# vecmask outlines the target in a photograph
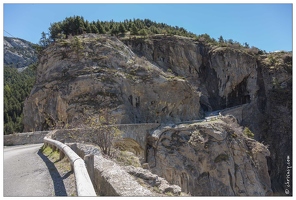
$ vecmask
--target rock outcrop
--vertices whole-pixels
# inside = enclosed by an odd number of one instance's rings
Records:
[[[157,175],[150,172],[149,170],[138,167],[128,166],[124,166],[126,167],[123,167],[127,172],[135,177],[140,179],[144,181],[150,188],[154,188],[154,192],[156,190],[160,192],[158,193],[165,194],[171,194],[175,196],[179,196],[181,193],[181,188],[177,185],[170,185],[164,178],[160,177]]]
[[[163,36],[158,36],[146,39],[128,39],[123,41],[139,56],[144,56],[151,62],[163,69],[184,77],[196,90],[201,92],[200,103],[202,111],[206,111],[217,110],[246,103],[250,103],[244,107],[241,115],[240,124],[249,127],[255,135],[256,140],[270,146],[271,155],[268,159],[269,172],[271,176],[272,184],[272,189],[279,195],[285,195],[286,169],[286,157],[292,155],[292,52],[261,53],[254,48],[249,49],[222,47],[213,46],[192,40],[175,37]]]
[[[148,39],[131,39],[122,41],[133,50],[137,54],[146,58],[151,62],[163,69],[165,71],[169,71],[178,76],[184,77],[196,90],[201,92],[201,105],[204,111],[216,110],[251,102],[256,100],[259,87],[257,87],[257,67],[256,58],[252,55],[243,51],[226,47],[212,47],[203,43],[196,42],[190,39],[186,39],[170,36],[158,36]]]
[[[108,107],[112,110],[112,114],[117,117],[117,123],[141,123],[152,122],[160,123],[177,122],[200,118],[199,92],[193,89],[187,81],[172,74],[167,73],[144,59],[137,56],[126,46],[115,37],[102,36],[87,34],[89,35],[80,36],[75,40],[74,38],[58,42],[52,45],[45,50],[37,69],[37,78],[36,83],[28,99],[26,100],[24,108],[24,130],[44,130],[54,127],[67,125],[77,126],[84,123],[88,116],[95,116],[100,108]]]
[[[212,122],[205,122],[187,125],[183,124],[173,127],[166,126],[151,133],[148,152],[148,162],[153,173],[165,178],[171,184],[175,184],[181,186],[183,192],[189,193],[193,196],[231,196],[235,195],[242,196],[253,196],[270,195],[272,194],[270,178],[269,177],[266,157],[270,155],[269,150],[262,144],[252,139],[246,137],[243,133],[242,129],[232,117],[226,117]]]

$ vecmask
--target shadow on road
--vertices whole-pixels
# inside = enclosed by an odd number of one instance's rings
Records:
[[[72,172],[69,172],[62,177],[60,175],[54,164],[42,153],[42,150],[40,150],[39,149],[38,154],[42,159],[45,163],[50,173],[51,177],[53,181],[54,186],[55,196],[67,196],[67,195],[64,183],[63,184],[63,179],[64,179],[69,176]]]

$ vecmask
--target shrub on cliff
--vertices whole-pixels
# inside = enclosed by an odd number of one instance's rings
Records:
[[[111,156],[111,148],[115,140],[120,138],[120,133],[119,129],[115,126],[114,127],[115,122],[115,118],[111,115],[109,108],[105,108],[100,110],[100,113],[98,118],[94,117],[89,117],[87,124],[92,128],[92,134],[97,134],[96,141],[95,141],[105,155]]]
[[[244,132],[245,135],[250,138],[254,139],[254,133],[252,133],[252,131],[247,127],[245,127],[243,132]]]

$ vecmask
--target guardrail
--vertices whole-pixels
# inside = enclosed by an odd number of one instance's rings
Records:
[[[84,160],[77,155],[70,147],[58,141],[50,139],[46,137],[44,139],[44,144],[46,145],[50,144],[59,149],[60,154],[60,158],[64,157],[66,155],[69,160],[71,164],[72,169],[74,169],[74,171],[76,182],[77,195],[80,196],[97,196],[90,178],[86,168]]]

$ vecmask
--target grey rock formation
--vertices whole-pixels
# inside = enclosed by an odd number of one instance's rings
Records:
[[[28,66],[31,64],[35,63],[37,60],[37,55],[35,51],[32,46],[33,44],[29,42],[22,39],[16,38],[4,37],[4,64],[7,65],[18,68],[23,68]]]
[[[124,40],[124,43],[132,49],[138,55],[143,56],[156,65],[177,75],[185,77],[187,81],[191,83],[192,87],[201,92],[200,103],[202,111],[207,111],[216,110],[238,105],[245,103],[249,103],[242,111],[241,125],[249,127],[255,135],[255,139],[270,146],[271,155],[268,159],[268,164],[272,182],[272,189],[279,195],[284,195],[285,185],[286,157],[292,154],[292,52],[281,52],[264,54],[253,48],[249,49],[222,47],[213,46],[191,40],[168,36],[157,36],[146,39],[130,39]]]
[[[115,37],[100,36],[88,34],[89,35],[79,36],[83,49],[77,53],[75,49],[74,39],[61,41],[47,48],[37,68],[37,78],[36,83],[28,99],[26,100],[24,108],[24,130],[43,130],[68,124],[76,127],[80,124],[84,124],[88,116],[97,116],[99,108],[108,107],[112,109],[112,113],[117,119],[117,123],[139,123],[154,122],[158,123],[169,122],[178,122],[186,120],[196,119],[200,118],[199,93],[193,89],[187,81],[176,76],[168,74],[149,62],[133,54],[131,50]]]
[[[24,131],[37,130],[43,130],[62,127],[78,127],[83,124],[88,116],[96,116],[100,108],[109,107],[119,123],[177,123],[188,120],[202,118],[205,112],[248,103],[241,111],[240,124],[249,127],[255,135],[255,139],[270,146],[271,153],[268,157],[268,171],[271,176],[272,188],[277,194],[284,195],[284,189],[286,157],[292,154],[292,55],[288,53],[266,54],[261,54],[255,49],[220,47],[207,44],[189,39],[170,36],[155,36],[147,38],[124,39],[120,41],[114,37],[100,35],[89,34],[78,37],[81,45],[75,43],[75,39],[60,40],[46,49],[38,67],[36,84],[25,103],[24,112]],[[268,194],[267,190],[258,187],[258,191],[248,192],[254,195]],[[244,194],[244,192],[232,191],[225,189],[227,194]],[[221,134],[214,136],[217,140],[225,137]],[[230,171],[232,178],[234,173]],[[209,137],[213,137],[209,132]]]
[[[134,176],[142,179],[152,187],[158,187],[160,192],[164,193],[171,193],[176,196],[179,196],[181,192],[181,188],[177,185],[171,185],[163,178],[162,178],[155,174],[152,174],[149,170],[138,167],[137,168],[132,166],[125,166],[124,169],[126,171],[130,174]]]
[[[181,186],[183,192],[189,193],[193,196],[231,196],[235,195],[242,196],[253,196],[270,195],[272,194],[270,178],[269,177],[266,157],[270,155],[269,150],[263,145],[252,139],[246,137],[242,132],[242,128],[230,117],[225,117],[220,120],[199,123],[187,125],[181,125],[174,127],[165,127],[158,131],[162,134],[155,134],[151,133],[148,154],[148,162],[153,173],[165,178],[171,184],[175,184]]]
[[[255,57],[245,52],[230,48],[224,47],[212,47],[199,42],[195,42],[191,39],[184,39],[177,37],[169,36],[165,37],[161,36],[156,36],[147,40],[143,39],[123,40],[123,42],[133,50],[137,55],[146,57],[151,62],[163,69],[165,71],[170,71],[177,76],[186,77],[186,80],[197,90],[201,92],[201,101],[202,108],[206,111],[216,110],[238,105],[256,100],[257,96],[256,94],[259,88],[256,84],[257,78],[257,65]]]

